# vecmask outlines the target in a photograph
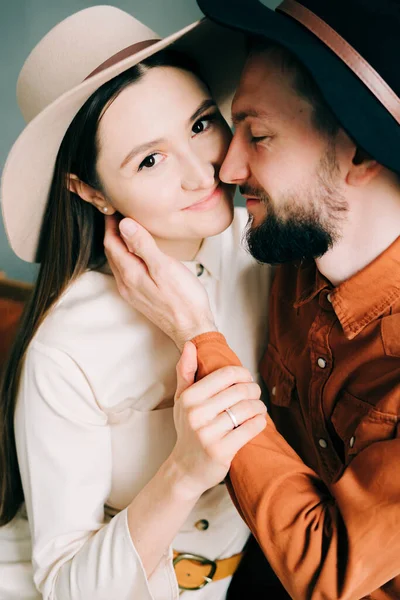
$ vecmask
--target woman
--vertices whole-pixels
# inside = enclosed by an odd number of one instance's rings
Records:
[[[116,213],[133,217],[150,231],[163,251],[179,259],[201,279],[220,328],[254,376],[263,341],[257,339],[256,331],[264,331],[265,311],[259,297],[268,294],[265,273],[240,248],[239,240],[247,217],[240,210],[233,214],[233,188],[220,183],[218,175],[231,135],[206,85],[189,59],[167,47],[178,40],[177,48],[195,54],[203,70],[218,84],[217,70],[228,66],[226,34],[207,23],[197,24],[165,40],[155,41],[155,34],[127,14],[112,7],[94,7],[71,16],[52,30],[31,53],[20,74],[18,90],[25,117],[32,120],[12,149],[3,174],[2,201],[9,242],[20,257],[42,263],[37,283],[5,374],[2,397],[1,482],[1,525],[22,517],[24,499],[32,535],[34,581],[44,599],[175,599],[179,596],[223,600],[249,533],[235,510],[223,481],[235,452],[265,426],[264,407],[259,399],[260,391],[246,370],[237,370],[231,384],[237,384],[238,403],[225,407],[223,394],[205,403],[206,394],[199,381],[196,397],[183,391],[194,375],[174,370],[180,354],[169,339],[124,302],[104,258],[104,216]],[[238,330],[226,330],[234,312]],[[213,89],[220,104],[225,98],[217,84]],[[194,420],[201,435],[192,433]]]

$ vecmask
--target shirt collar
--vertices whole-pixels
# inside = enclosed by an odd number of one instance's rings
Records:
[[[300,264],[298,270],[296,293],[296,300],[294,304],[294,308],[300,307],[314,299],[325,287],[332,287],[328,280],[322,276],[320,272],[318,271],[314,260],[310,260]]]
[[[221,265],[221,255],[222,251],[221,246],[221,234],[204,239],[200,248],[196,256],[193,261],[185,262],[183,263],[189,267],[200,263],[208,272],[211,276],[218,280],[220,279]]]
[[[400,236],[383,253],[363,269],[334,289],[328,280],[322,276],[316,268],[315,261],[313,265],[307,264],[300,267],[297,283],[297,298],[294,306],[298,307],[310,301],[325,288],[330,288],[330,300],[343,329],[345,336],[349,339],[356,337],[367,325],[380,316],[400,297]]]

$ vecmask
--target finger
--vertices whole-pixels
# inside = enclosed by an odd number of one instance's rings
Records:
[[[219,449],[222,454],[228,457],[229,460],[232,461],[237,452],[251,440],[253,439],[263,431],[267,425],[267,421],[266,414],[259,414],[247,420],[239,427],[230,431],[219,443]]]
[[[212,412],[213,418],[218,414],[222,412],[227,408],[231,408],[239,402],[243,400],[258,400],[261,396],[261,388],[256,382],[247,382],[245,383],[241,383],[235,384],[211,398],[207,404],[207,406]]]
[[[261,390],[257,383],[242,383],[236,384],[221,392],[215,396],[204,401],[204,399],[200,402],[196,404],[192,404],[190,409],[191,413],[191,422],[196,429],[205,426],[216,418],[220,414],[228,408],[232,409],[238,403],[244,400],[258,400],[261,395]]]
[[[194,406],[204,402],[205,399],[210,399],[235,384],[242,383],[248,383],[254,381],[249,371],[243,367],[235,366],[228,366],[217,370],[192,385],[188,390],[184,392],[185,398],[185,404],[188,406]]]
[[[107,256],[106,253],[108,264],[114,276],[117,286],[119,293],[125,298],[125,292],[129,291],[128,290],[127,285],[132,284],[132,279],[135,275],[138,278],[141,267],[140,265],[135,265],[132,269],[130,261],[129,264],[129,274],[127,278],[126,271],[128,268],[128,264],[125,264],[125,261],[121,262],[121,259],[114,260],[111,254]],[[122,273],[126,274],[125,275],[125,281],[122,274]],[[129,258],[133,256],[129,254]]]
[[[215,419],[199,430],[200,437],[203,443],[207,444],[211,444],[216,442],[234,429],[234,425],[232,419],[226,411],[222,411]],[[234,405],[230,410],[239,427],[243,425],[247,421],[258,415],[265,415],[267,411],[265,404],[259,400],[244,400]]]
[[[120,215],[116,213],[112,215],[106,215],[105,218],[105,235],[111,237],[115,236],[120,237],[119,233],[119,229]]]
[[[179,399],[183,392],[194,383],[195,376],[197,369],[197,350],[195,345],[190,342],[186,342],[184,346],[182,354],[176,366],[177,378],[177,387],[175,399]]]
[[[118,253],[119,254],[128,254],[129,252],[121,237],[119,233],[119,218],[115,215],[105,216],[105,225],[104,246],[107,257],[109,255],[113,256]]]
[[[106,254],[112,258],[115,262],[120,256],[129,256],[129,250],[120,235],[119,230],[119,222],[118,218],[114,214],[109,216],[105,217],[105,225],[104,246]]]
[[[123,281],[117,266],[114,262],[111,257],[108,257],[108,264],[113,274],[117,287],[118,290],[121,296],[124,297],[126,291],[126,287]]]
[[[145,263],[138,257],[130,253],[125,243],[121,238],[118,232],[116,234],[112,224],[111,224],[105,234],[104,243],[105,254],[109,264],[113,272],[114,276],[118,273],[120,279],[124,285],[135,287],[138,282],[140,277],[147,276],[150,281]],[[112,218],[107,216],[107,219]]]
[[[158,247],[154,239],[148,231],[142,227],[136,222],[129,218],[125,218],[120,222],[119,227],[122,237],[129,251],[144,261],[152,278],[156,278],[163,270],[162,265],[168,263],[168,258]]]

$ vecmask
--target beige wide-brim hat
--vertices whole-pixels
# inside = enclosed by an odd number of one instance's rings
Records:
[[[17,95],[19,106],[27,124],[10,151],[3,172],[1,186],[1,204],[7,237],[14,252],[24,261],[35,262],[39,237],[56,159],[63,137],[76,114],[90,96],[103,84],[127,69],[156,53],[174,44],[174,48],[188,54],[196,60],[225,118],[229,119],[231,101],[245,57],[244,36],[221,27],[206,19],[202,19],[163,39],[126,12],[111,6],[94,6],[72,15],[54,27],[37,45],[26,60],[17,81]]]

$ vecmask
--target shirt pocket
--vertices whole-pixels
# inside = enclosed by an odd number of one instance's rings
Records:
[[[389,440],[395,438],[397,424],[399,419],[397,415],[380,411],[368,403],[357,398],[352,395],[347,391],[343,391],[339,400],[336,404],[331,417],[332,424],[337,434],[342,441],[344,446],[344,450],[345,464],[347,464],[360,452],[372,444],[376,442]]]
[[[269,344],[266,352],[261,362],[260,367],[263,379],[268,390],[269,400],[272,404],[283,407],[289,407],[296,394],[296,384],[295,379],[283,363],[277,350],[270,344]]]

